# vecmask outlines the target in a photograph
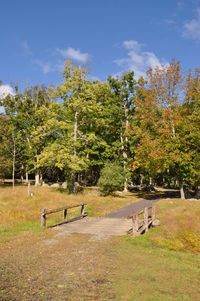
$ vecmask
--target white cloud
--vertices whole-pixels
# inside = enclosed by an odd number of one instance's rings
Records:
[[[128,40],[123,42],[123,46],[127,49],[129,49],[133,50],[138,51],[140,50],[142,45],[137,42],[138,41],[132,40]]]
[[[143,51],[142,49],[143,45],[138,42],[134,40],[127,40],[129,41],[124,41],[122,45],[128,51],[127,56],[126,58],[123,58],[115,60],[115,63],[122,69],[129,70],[133,70],[135,74],[135,77],[138,78],[141,76],[145,76],[145,73],[148,67],[151,67],[153,70],[157,67],[161,67],[162,65],[166,65],[167,63],[164,59],[160,60],[153,52]]]
[[[185,23],[184,26],[183,36],[185,37],[189,37],[194,39],[195,40],[200,40],[200,8],[198,8],[197,11],[197,15],[196,19],[192,19],[192,20]]]
[[[24,51],[26,55],[31,55],[29,56],[33,55],[33,54],[27,41],[25,40],[24,39],[21,43],[21,46]]]
[[[33,61],[32,59],[32,63],[40,67],[43,73],[46,74],[50,72],[51,70],[52,72],[51,64],[47,62],[48,63],[45,63],[42,61],[38,59],[34,59]]]
[[[6,97],[6,96],[10,94],[11,95],[13,96],[14,95],[14,91],[12,87],[8,85],[1,85],[0,88],[0,99],[2,99]]]
[[[71,47],[66,48],[68,49],[64,49],[56,48],[57,53],[58,53],[65,59],[70,59],[84,64],[88,62],[90,58],[90,55],[87,53],[82,53],[79,49],[75,49]]]

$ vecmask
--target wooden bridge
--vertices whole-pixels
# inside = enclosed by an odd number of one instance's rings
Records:
[[[147,201],[147,203],[145,199],[145,203],[139,202],[131,204],[116,211],[104,217],[88,217],[85,211],[85,205],[86,204],[82,203],[78,205],[70,206],[65,206],[61,208],[57,208],[52,210],[43,209],[41,216],[41,225],[46,228],[46,223],[47,215],[55,213],[61,211],[63,211],[64,220],[56,224],[47,227],[54,227],[62,224],[62,232],[70,234],[71,233],[77,233],[108,236],[121,235],[131,234],[135,236],[148,231],[149,227],[154,226],[155,220],[155,206],[154,202]],[[80,206],[80,215],[71,219],[67,219],[67,215],[70,209],[76,208]],[[142,205],[146,205],[144,206],[141,208]]]

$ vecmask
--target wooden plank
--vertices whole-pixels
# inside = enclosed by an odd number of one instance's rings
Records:
[[[64,209],[64,220],[67,221],[67,209]]]
[[[138,222],[138,214],[137,213],[133,215],[132,218],[132,233],[135,234],[138,232],[139,225],[138,224],[139,220]]]
[[[84,216],[84,203],[82,203],[81,206],[81,214],[83,218]]]
[[[41,214],[41,225],[42,227],[46,227],[46,210],[47,209],[43,208]]]
[[[70,209],[76,208],[82,206],[82,204],[77,204],[79,205],[65,206],[63,207],[50,210],[46,210],[46,215],[49,214],[55,213],[61,211],[65,210],[66,208],[67,210]],[[85,203],[84,205],[86,205]]]
[[[148,230],[148,207],[145,207],[144,210],[144,222],[145,232],[149,231]]]
[[[82,219],[83,217],[81,214],[80,216],[73,218],[72,219],[63,221],[52,225],[50,225],[46,228],[54,228],[54,227],[69,223],[73,222],[74,221]],[[85,217],[88,215],[86,214],[83,216]]]
[[[136,213],[139,215],[143,214],[144,213],[144,209],[141,210],[137,212],[136,212],[135,212],[128,216],[128,218],[132,218],[132,216]],[[144,207],[148,209],[152,208],[153,205],[149,205],[149,206]],[[155,205],[154,204],[154,206],[155,206]]]
[[[152,223],[155,219],[155,204],[152,204]]]

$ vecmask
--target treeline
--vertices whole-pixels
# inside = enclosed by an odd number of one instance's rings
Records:
[[[200,70],[184,74],[179,62],[172,61],[170,65],[148,70],[145,77],[138,80],[134,79],[134,72],[125,73],[118,77],[108,77],[106,82],[96,81],[92,82],[87,80],[87,73],[85,69],[73,66],[70,62],[66,62],[63,74],[63,82],[55,87],[35,86],[31,88],[26,88],[22,94],[16,86],[14,96],[9,95],[0,101],[6,112],[0,115],[0,178],[13,177],[13,186],[16,178],[27,179],[35,176],[35,185],[39,185],[43,181],[67,181],[71,188],[71,192],[74,192],[76,181],[81,185],[93,185],[97,184],[102,169],[106,162],[110,161],[124,168],[124,190],[128,189],[130,183],[142,184],[161,185],[169,187],[181,187],[181,197],[184,198],[184,188],[198,194],[200,180]]]

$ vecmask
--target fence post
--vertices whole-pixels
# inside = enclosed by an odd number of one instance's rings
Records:
[[[67,209],[64,209],[64,220],[67,221]]]
[[[84,203],[82,203],[81,206],[81,214],[83,218],[84,216]]]
[[[152,224],[155,219],[155,204],[152,204]]]
[[[132,217],[132,234],[138,234],[138,230],[139,226],[138,221],[138,214],[136,213],[134,213]]]
[[[47,209],[43,208],[41,214],[41,225],[42,227],[46,227],[46,210]]]
[[[149,231],[148,230],[148,207],[145,207],[144,210],[144,224],[145,232]]]

